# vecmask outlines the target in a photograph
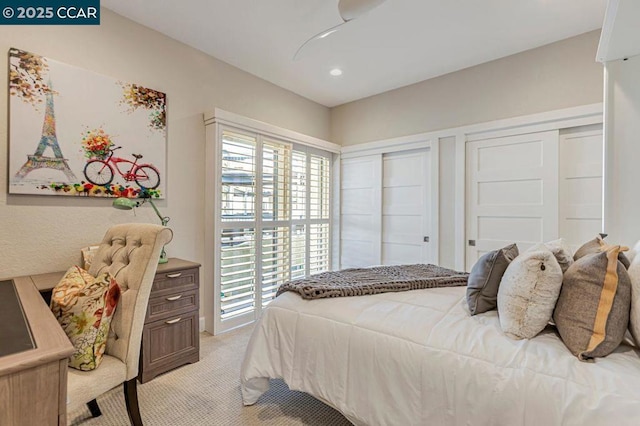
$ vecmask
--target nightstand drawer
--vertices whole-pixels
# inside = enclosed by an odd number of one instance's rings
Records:
[[[145,323],[153,322],[169,316],[174,316],[183,313],[198,309],[199,306],[198,289],[185,291],[165,296],[157,297],[152,297],[149,301]]]
[[[158,375],[185,364],[199,361],[199,264],[176,258],[170,258],[167,263],[158,265],[154,281],[149,298],[143,331],[141,352],[138,377],[143,384]]]
[[[182,314],[144,325],[141,358],[141,364],[145,366],[139,377],[143,383],[164,372],[183,364],[198,361],[199,353],[198,312],[194,311],[186,314]]]
[[[151,292],[151,297],[156,297],[170,295],[174,293],[185,291],[198,288],[199,272],[199,268],[193,268],[189,269],[186,269],[171,271],[157,273],[154,282]]]

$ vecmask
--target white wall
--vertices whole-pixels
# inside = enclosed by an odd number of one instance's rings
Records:
[[[640,193],[638,189],[640,178],[640,56],[636,56],[624,61],[614,61],[606,64],[607,75],[605,109],[605,204],[604,231],[610,234],[609,241],[632,245],[640,239]]]
[[[444,267],[451,268],[455,268],[455,208],[454,189],[453,184],[455,180],[455,149],[456,137],[448,137],[439,139],[439,181],[440,185],[439,198],[439,264]]]
[[[331,110],[331,141],[347,145],[414,134],[577,106],[602,102],[602,66],[595,61],[600,31],[595,31],[514,55],[336,107]]]
[[[157,202],[161,212],[171,217],[170,227],[174,229],[174,241],[167,247],[168,255],[201,262],[206,261],[204,251],[204,196],[204,175],[205,133],[202,113],[216,107],[323,139],[329,138],[329,109],[269,83],[102,8],[100,26],[0,26],[0,51],[7,53],[10,46],[26,50],[118,79],[141,84],[168,93],[168,177],[167,199]],[[4,106],[0,118],[0,278],[61,270],[79,262],[81,247],[100,241],[106,229],[112,224],[133,221],[158,223],[150,207],[137,208],[137,214],[113,209],[109,199],[83,199],[68,197],[7,195],[7,162],[8,149],[7,112]],[[7,106],[7,89],[0,91],[0,105]],[[0,69],[0,81],[7,82],[7,68],[4,64]],[[35,148],[38,141],[24,141]]]

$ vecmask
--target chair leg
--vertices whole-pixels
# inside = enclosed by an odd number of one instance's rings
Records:
[[[87,403],[87,405],[91,413],[92,417],[97,418],[95,417],[100,417],[102,414],[99,406],[96,399],[94,399]]]
[[[143,426],[143,424],[140,413],[139,408],[137,394],[137,378],[134,378],[125,382],[124,383],[124,393],[127,410],[131,424],[133,426]]]

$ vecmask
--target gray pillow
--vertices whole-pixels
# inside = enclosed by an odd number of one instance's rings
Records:
[[[570,266],[565,274],[559,298],[554,311],[553,318],[562,339],[571,352],[582,361],[597,357],[603,357],[613,352],[622,341],[628,327],[631,302],[631,283],[627,271],[618,258],[621,246],[603,246],[600,252],[583,256]]]
[[[516,244],[512,244],[503,248],[489,252],[482,256],[473,267],[468,280],[467,291],[467,301],[471,315],[483,313],[497,308],[497,298],[500,282],[510,262],[518,256],[519,252]]]

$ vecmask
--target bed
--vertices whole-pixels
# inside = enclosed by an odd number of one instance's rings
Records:
[[[352,297],[312,300],[304,300],[296,293],[286,292],[271,302],[256,325],[245,355],[241,372],[241,386],[244,405],[253,405],[268,388],[270,378],[282,378],[292,390],[304,391],[337,409],[355,425],[632,425],[640,425],[640,357],[637,349],[623,344],[612,354],[593,363],[580,362],[567,349],[553,329],[549,327],[532,340],[511,340],[502,333],[496,311],[470,317],[465,298],[465,287],[448,287]]]

